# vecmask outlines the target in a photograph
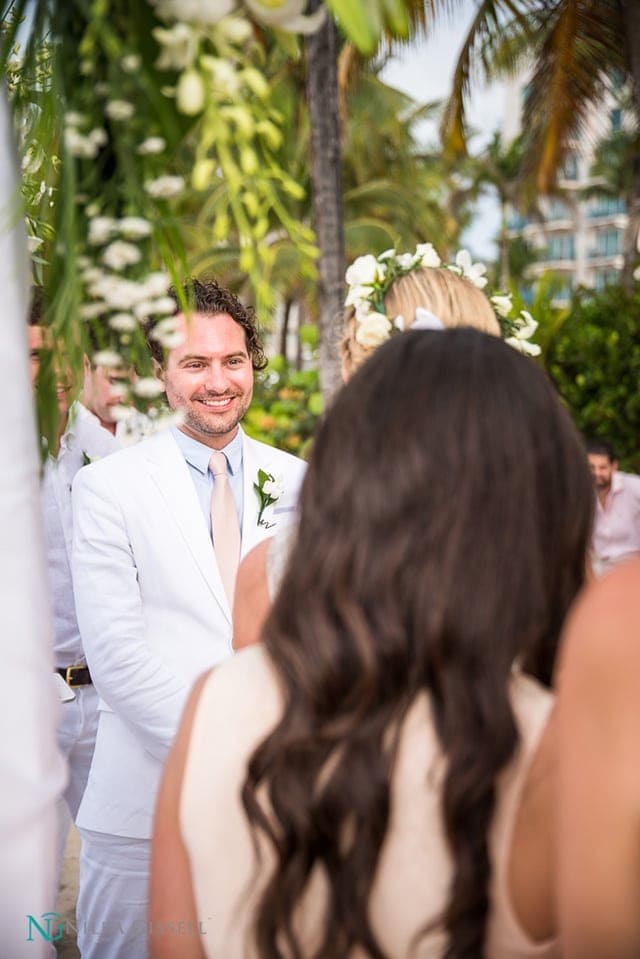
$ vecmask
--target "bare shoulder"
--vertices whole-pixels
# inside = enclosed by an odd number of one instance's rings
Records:
[[[242,561],[239,568],[238,576],[242,581],[245,586],[260,584],[266,579],[266,574],[267,560],[270,547],[271,538],[267,538],[259,543],[249,551]]]
[[[640,561],[633,561],[619,567],[602,579],[590,584],[576,604],[568,620],[562,642],[558,686],[558,704],[561,729],[571,738],[576,735],[576,724],[582,724],[589,731],[590,749],[599,741],[605,753],[610,747],[610,740],[622,747],[631,732],[640,735],[640,710],[637,706],[640,694]]]
[[[253,548],[241,562],[238,573],[233,617],[234,627],[233,647],[237,650],[254,644],[260,641],[262,629],[271,605],[267,573],[268,554],[271,540],[267,538]]]
[[[584,591],[576,603],[568,619],[564,634],[561,657],[561,680],[578,669],[602,681],[604,669],[607,679],[619,673],[622,679],[627,670],[640,668],[640,560],[634,560],[615,569],[605,577],[590,584]]]

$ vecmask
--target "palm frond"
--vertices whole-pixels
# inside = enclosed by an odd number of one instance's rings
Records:
[[[488,79],[492,66],[492,51],[498,44],[504,25],[507,21],[517,24],[524,30],[528,29],[527,14],[532,0],[483,0],[479,6],[464,43],[455,68],[451,95],[445,107],[441,125],[441,133],[443,144],[450,155],[459,156],[466,152],[467,132],[466,103],[473,79]]]
[[[591,4],[580,0],[564,0],[555,3],[546,37],[537,55],[535,71],[530,82],[523,113],[523,128],[526,132],[527,158],[524,172],[538,191],[547,192],[552,188],[569,148],[571,138],[582,132],[591,104],[602,96],[607,86],[607,75],[616,67],[624,71],[624,54],[620,43],[622,27],[619,4],[613,0],[592,0]]]

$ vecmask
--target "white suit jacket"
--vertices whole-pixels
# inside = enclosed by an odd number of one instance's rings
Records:
[[[133,838],[150,838],[155,800],[163,764],[174,737],[188,693],[196,677],[231,654],[232,627],[231,612],[219,573],[208,529],[187,464],[171,432],[167,430],[79,471],[73,486],[74,534],[72,566],[77,613],[86,656],[101,703],[95,754],[77,821],[82,828]],[[242,555],[293,517],[306,464],[291,455],[243,436],[243,504]],[[284,477],[284,495],[264,513],[271,527],[258,526],[259,499],[253,487],[259,469]]]

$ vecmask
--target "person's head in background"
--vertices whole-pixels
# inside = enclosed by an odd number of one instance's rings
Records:
[[[54,345],[50,328],[43,325],[44,303],[44,293],[41,287],[34,287],[32,294],[28,323],[28,339],[32,385],[36,388],[43,360],[53,363],[52,369],[63,370],[55,375],[55,389],[59,412],[59,436],[66,427],[72,396],[72,377],[69,369],[65,366],[63,357],[54,355]],[[115,434],[116,421],[113,409],[122,402],[122,384],[127,381],[127,373],[123,370],[94,365],[86,353],[83,359],[83,380],[79,398],[83,405],[98,418],[102,427]],[[89,341],[93,353],[97,348],[97,341],[94,331],[88,326]]]
[[[63,432],[67,422],[72,390],[72,380],[69,370],[65,368],[61,357],[55,353],[51,328],[43,324],[45,310],[44,293],[41,287],[33,287],[31,294],[31,299],[28,317],[28,342],[31,378],[34,391],[38,389],[38,383],[42,376],[53,379],[59,414],[59,436]]]
[[[118,420],[115,410],[120,407],[126,394],[130,377],[124,367],[108,367],[94,363],[92,357],[100,354],[96,332],[88,325],[88,331],[91,355],[85,353],[83,360],[83,380],[80,401],[89,411],[95,415],[104,429],[115,435]]]
[[[472,327],[496,336],[500,336],[500,327],[488,297],[468,279],[444,267],[423,267],[414,270],[394,280],[384,296],[384,306],[387,317],[392,319],[399,316],[404,318],[405,329],[411,328],[422,311],[426,311],[445,328]],[[343,377],[346,381],[354,372],[377,348],[379,342],[367,342],[367,338],[361,335],[355,309],[347,306],[344,316],[344,327],[340,347]]]
[[[321,847],[331,889],[349,891],[348,933],[357,930],[360,943],[372,940],[367,907],[378,857],[389,825],[389,786],[398,740],[395,734],[417,695],[428,693],[445,766],[441,809],[455,874],[444,920],[451,955],[481,955],[488,912],[489,870],[487,836],[491,824],[497,778],[515,753],[519,741],[508,691],[515,663],[545,658],[556,641],[569,606],[583,583],[592,509],[592,487],[580,439],[547,378],[534,364],[498,339],[470,329],[407,332],[386,341],[338,394],[316,436],[301,499],[300,527],[280,590],[264,630],[264,643],[283,688],[284,718],[253,756],[244,793],[245,808],[259,832],[258,792],[278,799],[270,836],[287,835],[287,844],[274,842],[277,867],[259,905],[256,929],[285,931]],[[347,932],[341,899],[329,901],[324,955],[337,954]],[[300,796],[313,795],[313,817],[300,816]],[[314,830],[324,821],[332,825],[319,836]]]
[[[604,438],[591,438],[586,441],[587,457],[596,490],[599,494],[606,495],[611,488],[612,480],[618,466],[617,459],[612,444]]]

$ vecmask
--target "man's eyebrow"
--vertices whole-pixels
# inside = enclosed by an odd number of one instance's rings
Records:
[[[208,357],[204,355],[194,354],[188,354],[181,358],[179,362],[181,364],[189,361],[196,360],[207,361]]]
[[[179,366],[187,362],[195,360],[209,363],[210,357],[209,355],[194,354],[188,354],[181,358],[179,362]],[[224,361],[232,358],[240,357],[248,359],[248,352],[245,350],[239,350],[225,355],[221,357]]]

